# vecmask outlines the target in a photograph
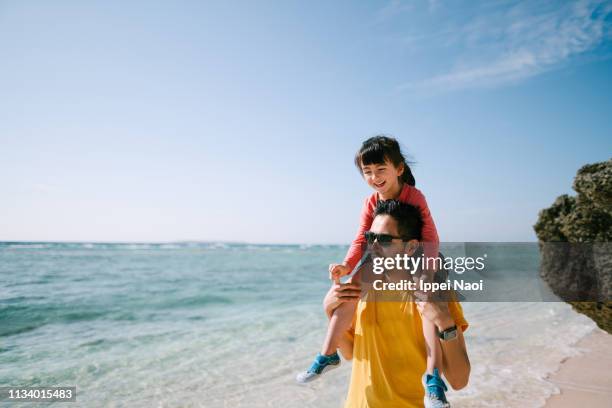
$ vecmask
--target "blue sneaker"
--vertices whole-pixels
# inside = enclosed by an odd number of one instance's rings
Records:
[[[445,396],[445,391],[447,391],[447,386],[439,375],[438,369],[434,367],[434,371],[433,375],[428,374],[424,374],[422,380],[425,391],[424,404],[425,408],[450,408],[450,405]]]
[[[308,370],[297,375],[296,380],[298,383],[303,384],[310,382],[320,377],[324,373],[331,370],[339,367],[341,362],[339,355],[336,352],[330,355],[323,355],[319,353],[316,357],[312,365]]]

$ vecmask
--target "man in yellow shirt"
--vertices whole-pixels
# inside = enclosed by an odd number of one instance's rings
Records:
[[[468,326],[458,302],[429,302],[426,294],[415,292],[411,293],[405,292],[403,299],[392,301],[378,301],[366,298],[360,299],[361,293],[360,286],[353,283],[334,285],[326,297],[324,304],[328,315],[342,302],[358,301],[353,330],[346,334],[340,345],[344,358],[353,360],[351,379],[345,408],[387,408],[424,407],[425,391],[421,383],[426,367],[427,352],[422,330],[421,318],[431,320],[438,328],[443,356],[443,374],[452,387],[457,390],[466,386],[469,378],[470,364],[463,335]],[[384,238],[402,241],[397,218],[398,211],[383,211],[377,213],[370,230],[371,236]],[[450,406],[444,401],[437,405],[426,399],[428,406]],[[405,244],[407,249],[415,247],[415,242],[409,241]],[[408,205],[397,202],[396,206]]]

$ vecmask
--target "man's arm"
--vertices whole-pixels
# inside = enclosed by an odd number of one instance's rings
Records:
[[[458,390],[464,388],[468,383],[471,367],[463,334],[461,327],[457,326],[457,335],[454,339],[448,340],[440,340],[443,356],[443,372],[453,389]],[[436,323],[439,331],[441,332],[455,325],[454,321],[451,316],[450,320]]]
[[[443,371],[444,375],[454,390],[463,389],[468,383],[471,367],[463,334],[461,328],[457,326],[457,337],[451,340],[440,340],[443,356]],[[448,308],[448,302],[418,301],[417,305],[422,317],[428,319],[434,323],[440,332],[452,327],[455,322]]]

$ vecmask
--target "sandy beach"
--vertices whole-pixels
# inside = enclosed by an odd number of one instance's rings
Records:
[[[612,402],[612,343],[612,335],[596,328],[594,331],[579,342],[576,346],[580,354],[576,356],[570,357],[563,361],[558,371],[551,375],[548,379],[560,389],[559,393],[550,397],[545,404],[545,408],[571,408],[580,406],[591,407],[610,407]]]

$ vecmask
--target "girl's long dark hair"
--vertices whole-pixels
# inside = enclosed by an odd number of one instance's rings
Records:
[[[368,139],[364,141],[361,147],[355,156],[355,164],[361,174],[362,172],[362,166],[373,164],[384,164],[387,159],[397,168],[402,164],[404,165],[404,171],[399,177],[401,181],[411,186],[415,186],[416,182],[408,163],[403,154],[397,140],[391,137],[379,135]]]

